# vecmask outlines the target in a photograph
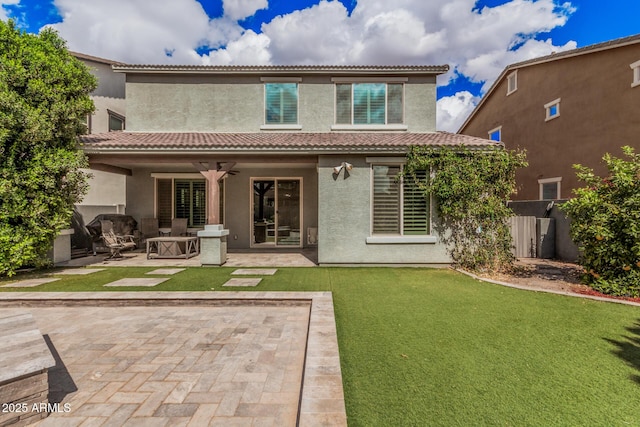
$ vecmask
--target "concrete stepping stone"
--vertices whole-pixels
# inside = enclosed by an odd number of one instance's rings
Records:
[[[260,278],[232,278],[222,285],[226,287],[253,287],[258,285],[262,279]]]
[[[162,269],[157,269],[146,273],[144,274],[151,275],[172,275],[180,272],[186,270],[183,268],[160,268]]]
[[[169,280],[169,278],[124,278],[108,283],[103,286],[110,287],[120,287],[133,286],[152,287],[157,285],[165,281]]]
[[[102,268],[96,269],[72,268],[70,269],[66,269],[53,273],[56,275],[86,275],[105,270],[105,269]]]
[[[277,271],[277,269],[258,269],[255,268],[251,269],[237,269],[230,274],[235,275],[274,275]]]
[[[0,286],[3,287],[13,287],[17,288],[34,287],[39,286],[43,284],[52,282],[60,280],[59,278],[42,278],[40,279],[28,279],[19,281]]]

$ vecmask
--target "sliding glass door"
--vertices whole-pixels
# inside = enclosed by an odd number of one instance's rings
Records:
[[[252,206],[253,210],[252,227],[252,247],[300,247],[302,242],[301,237],[301,220],[302,214],[301,193],[301,178],[276,178],[270,179],[256,178],[251,181],[252,189]]]

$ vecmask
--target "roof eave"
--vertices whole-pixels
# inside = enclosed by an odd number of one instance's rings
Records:
[[[136,74],[143,74],[147,73],[160,74],[235,74],[262,75],[268,74],[289,75],[318,75],[322,74],[341,75],[351,75],[356,74],[379,75],[399,74],[404,75],[440,75],[449,71],[449,65],[410,67],[333,67],[329,66],[325,67],[231,67],[183,66],[150,66],[113,63],[112,68],[114,72]]]

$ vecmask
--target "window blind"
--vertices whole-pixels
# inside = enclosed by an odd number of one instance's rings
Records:
[[[353,124],[385,124],[385,93],[386,83],[362,83],[360,84],[355,84],[353,90]]]
[[[425,196],[412,177],[406,177],[403,183],[403,234],[408,235],[429,234],[429,205]],[[426,171],[416,171],[416,178],[420,181],[426,182],[427,177]]]
[[[351,124],[352,120],[351,114],[352,110],[351,94],[352,86],[351,84],[336,84],[336,124]]]
[[[298,124],[298,85],[295,83],[267,83],[265,86],[265,124]]]
[[[399,124],[403,123],[403,84],[387,84],[387,124]]]
[[[400,186],[397,177],[400,171],[400,166],[393,166],[373,165],[373,233],[386,234],[400,234],[400,195],[399,190]]]

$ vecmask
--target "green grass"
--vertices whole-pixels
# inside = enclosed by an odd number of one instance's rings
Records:
[[[275,276],[265,276],[257,288],[221,288],[222,284],[231,277],[232,268],[190,268],[155,287],[142,290],[165,291],[187,290],[327,291],[333,292],[348,419],[351,426],[389,426],[412,425],[595,426],[640,425],[640,307],[636,307],[512,289],[477,281],[449,270],[398,268],[279,268]],[[21,291],[125,291],[134,288],[103,288],[102,284],[125,277],[150,277],[143,274],[153,268],[112,268],[86,276],[62,276],[60,281]]]

